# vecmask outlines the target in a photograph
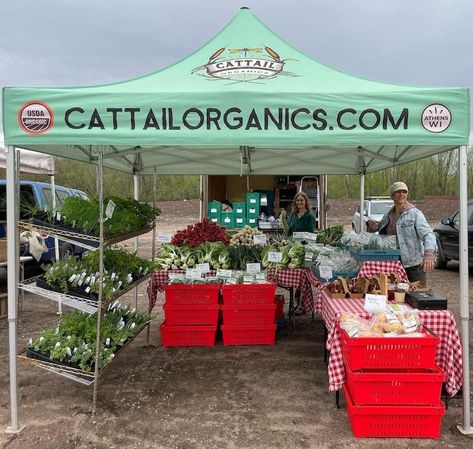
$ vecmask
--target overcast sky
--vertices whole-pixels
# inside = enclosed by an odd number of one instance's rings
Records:
[[[309,56],[348,73],[389,82],[445,87],[473,87],[473,0],[296,0],[292,1],[260,0],[235,1],[231,0],[74,0],[3,0],[0,4],[1,21],[0,32],[0,86],[66,86],[93,85],[119,81],[137,77],[162,68],[184,58],[205,43],[231,20],[241,6],[247,6],[271,29],[282,38]]]

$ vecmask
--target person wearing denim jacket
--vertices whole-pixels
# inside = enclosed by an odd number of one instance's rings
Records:
[[[423,213],[413,205],[407,201],[408,189],[406,184],[402,182],[395,182],[390,189],[391,198],[393,199],[395,204],[393,208],[385,214],[379,223],[369,219],[367,224],[371,230],[379,230],[379,234],[392,235],[396,235],[401,255],[401,261],[405,269],[410,282],[419,281],[426,286],[426,273],[434,270],[434,253],[437,249],[435,235],[427,222]]]

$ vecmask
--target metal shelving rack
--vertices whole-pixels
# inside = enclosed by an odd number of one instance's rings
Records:
[[[104,246],[123,241],[153,230],[152,257],[154,261],[155,253],[155,222],[148,228],[114,237],[105,238],[103,226],[104,220],[103,183],[103,152],[98,153],[98,171],[97,182],[99,202],[99,233],[98,237],[47,227],[34,225],[33,223],[23,221],[19,222],[19,226],[26,228],[34,227],[60,239],[91,250],[99,250],[99,292],[97,301],[90,300],[62,293],[58,293],[38,287],[35,282],[30,283],[26,282],[19,283],[19,288],[34,293],[38,295],[69,306],[90,314],[97,313],[95,364],[95,371],[92,373],[65,366],[27,357],[25,348],[18,354],[18,358],[48,371],[70,379],[85,385],[93,385],[93,394],[92,411],[94,415],[96,411],[98,388],[98,380],[101,375],[112,363],[116,357],[102,369],[99,368],[101,323],[103,311],[103,279],[104,273],[103,254]],[[113,299],[117,299],[150,277],[152,273],[148,273],[137,281],[118,293]],[[149,322],[141,326],[131,339],[116,353],[119,354],[147,327],[149,336]],[[156,173],[153,184],[153,191],[154,195],[153,206],[156,207]],[[135,300],[137,303],[137,296],[135,291]]]

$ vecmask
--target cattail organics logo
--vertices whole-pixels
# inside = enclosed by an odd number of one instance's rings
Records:
[[[284,67],[285,63],[288,59],[283,60],[271,47],[241,48],[233,48],[227,49],[224,47],[219,49],[211,55],[207,63],[192,70],[192,74],[196,73],[210,80],[229,80],[235,83],[250,83],[265,79],[271,79],[276,77],[281,74],[288,76],[298,76],[293,73],[284,71]],[[205,71],[205,73],[197,73]]]
[[[438,133],[445,131],[449,127],[451,123],[452,117],[450,110],[445,106],[441,104],[432,104],[425,108],[422,114],[421,119],[422,126],[429,132]]]
[[[44,133],[50,129],[54,123],[54,115],[50,106],[43,102],[39,101],[32,101],[24,104],[20,109],[18,113],[18,122],[23,130],[27,133],[35,135]]]

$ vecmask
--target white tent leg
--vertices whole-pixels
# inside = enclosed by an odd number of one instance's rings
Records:
[[[96,341],[95,365],[93,391],[92,414],[95,415],[97,407],[99,369],[101,333],[102,310],[103,298],[104,258],[104,212],[103,189],[103,153],[99,151],[98,172],[98,184],[97,182],[99,201],[99,286],[97,310]]]
[[[203,184],[204,180],[204,176],[202,175],[200,175],[199,180],[199,219],[201,222],[204,217],[203,214],[203,202],[204,202],[203,198],[204,188]]]
[[[362,232],[366,231],[365,223],[363,217],[364,219],[364,208],[365,186],[365,174],[361,172],[360,177],[360,212],[359,217],[360,221],[359,226],[360,232]]]
[[[8,313],[9,335],[9,356],[10,390],[11,422],[5,431],[8,433],[19,433],[25,427],[20,425],[18,419],[18,390],[17,367],[17,324],[18,274],[19,257],[18,244],[17,213],[16,178],[17,177],[16,156],[16,149],[12,146],[7,146],[6,176],[7,180],[7,230],[8,234],[7,245],[7,260],[9,269],[7,269],[8,295]]]
[[[155,261],[156,255],[156,219],[153,224],[152,239],[152,256],[151,260]],[[153,208],[156,209],[157,205],[156,206],[157,198],[157,175],[156,168],[154,169],[153,182]]]
[[[467,209],[468,194],[467,191],[467,155],[466,146],[459,147],[459,168],[460,216],[459,236],[460,238],[460,251],[459,255],[460,267],[460,310],[463,359],[463,426],[457,426],[459,431],[463,434],[468,435],[473,435],[473,429],[471,425],[470,409],[471,405],[470,400],[470,369],[469,346],[469,295],[468,282],[469,278],[468,261],[468,231],[467,220],[468,222]]]
[[[134,199],[138,201],[139,201],[140,187],[140,180],[139,175],[134,175]],[[138,308],[138,288],[136,287],[135,286],[134,291],[135,308]],[[134,248],[136,253],[138,253],[139,241],[139,237],[136,237],[135,240]]]
[[[55,215],[56,211],[56,197],[55,180],[55,176],[51,174],[51,184],[52,200],[52,204],[53,212]],[[55,252],[55,261],[59,261],[60,257],[59,248],[59,241],[57,237],[54,238]],[[62,303],[60,299],[58,302],[58,309],[57,314],[62,314]]]

